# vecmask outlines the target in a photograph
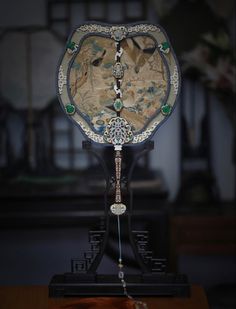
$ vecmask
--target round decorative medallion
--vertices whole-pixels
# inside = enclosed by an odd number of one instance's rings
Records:
[[[106,128],[104,134],[104,139],[109,143],[111,143],[115,145],[122,145],[131,141],[133,137],[133,135],[131,127],[126,120],[120,117],[116,117],[111,119]]]
[[[125,213],[126,211],[126,206],[122,203],[115,203],[111,205],[110,208],[111,212],[116,215],[121,215]]]

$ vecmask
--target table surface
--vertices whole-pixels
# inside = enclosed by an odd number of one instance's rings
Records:
[[[47,309],[51,305],[56,305],[68,303],[69,299],[68,298],[64,299],[48,299],[48,287],[44,286],[15,286],[17,287],[9,286],[2,286],[0,289],[0,309]],[[191,298],[161,297],[152,297],[140,298],[144,301],[148,304],[148,309],[200,309],[209,309],[207,299],[204,291],[202,287],[195,285],[191,286]],[[75,299],[73,297],[73,302]]]

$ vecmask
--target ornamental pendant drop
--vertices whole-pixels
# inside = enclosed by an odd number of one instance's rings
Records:
[[[126,37],[127,33],[127,28],[124,26],[112,26],[110,30],[111,38],[112,38],[116,41],[120,41]]]
[[[121,215],[125,213],[126,211],[126,206],[122,203],[115,203],[111,205],[110,208],[111,212],[115,215]]]
[[[113,76],[117,79],[121,79],[124,75],[124,70],[122,64],[120,62],[116,62],[113,66]]]
[[[104,132],[104,133],[103,137],[106,142],[111,143],[115,146],[118,145],[122,145],[126,143],[128,143],[132,141],[133,137],[132,129],[128,122],[123,118],[119,117],[113,117],[109,122]]]

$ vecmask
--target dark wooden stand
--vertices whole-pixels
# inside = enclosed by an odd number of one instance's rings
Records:
[[[105,220],[104,229],[89,231],[89,236],[90,250],[86,251],[83,259],[73,259],[71,263],[71,273],[58,275],[54,275],[49,285],[49,297],[77,296],[92,295],[123,295],[123,290],[117,275],[98,275],[97,272],[98,267],[104,255],[108,242],[110,234],[112,217],[109,208],[114,187],[114,176],[112,176],[104,159],[96,150],[90,142],[84,141],[83,148],[95,155],[103,168],[106,184],[106,189],[104,195],[104,210]],[[131,295],[154,295],[177,296],[186,297],[190,295],[190,286],[186,276],[166,273],[166,258],[153,256],[153,252],[150,248],[149,235],[148,231],[142,230],[134,230],[132,222],[133,216],[133,191],[130,184],[133,172],[138,160],[154,148],[154,142],[148,141],[137,151],[126,177],[122,177],[124,202],[127,206],[127,211],[121,218],[127,227],[129,244],[132,250],[134,258],[139,270],[139,274],[127,275],[126,280],[128,284],[128,290]]]

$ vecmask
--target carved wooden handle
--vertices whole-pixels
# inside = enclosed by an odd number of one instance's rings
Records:
[[[121,203],[121,168],[122,160],[121,151],[117,150],[116,149],[115,156],[115,170],[116,174],[115,185],[115,202],[117,203]]]

